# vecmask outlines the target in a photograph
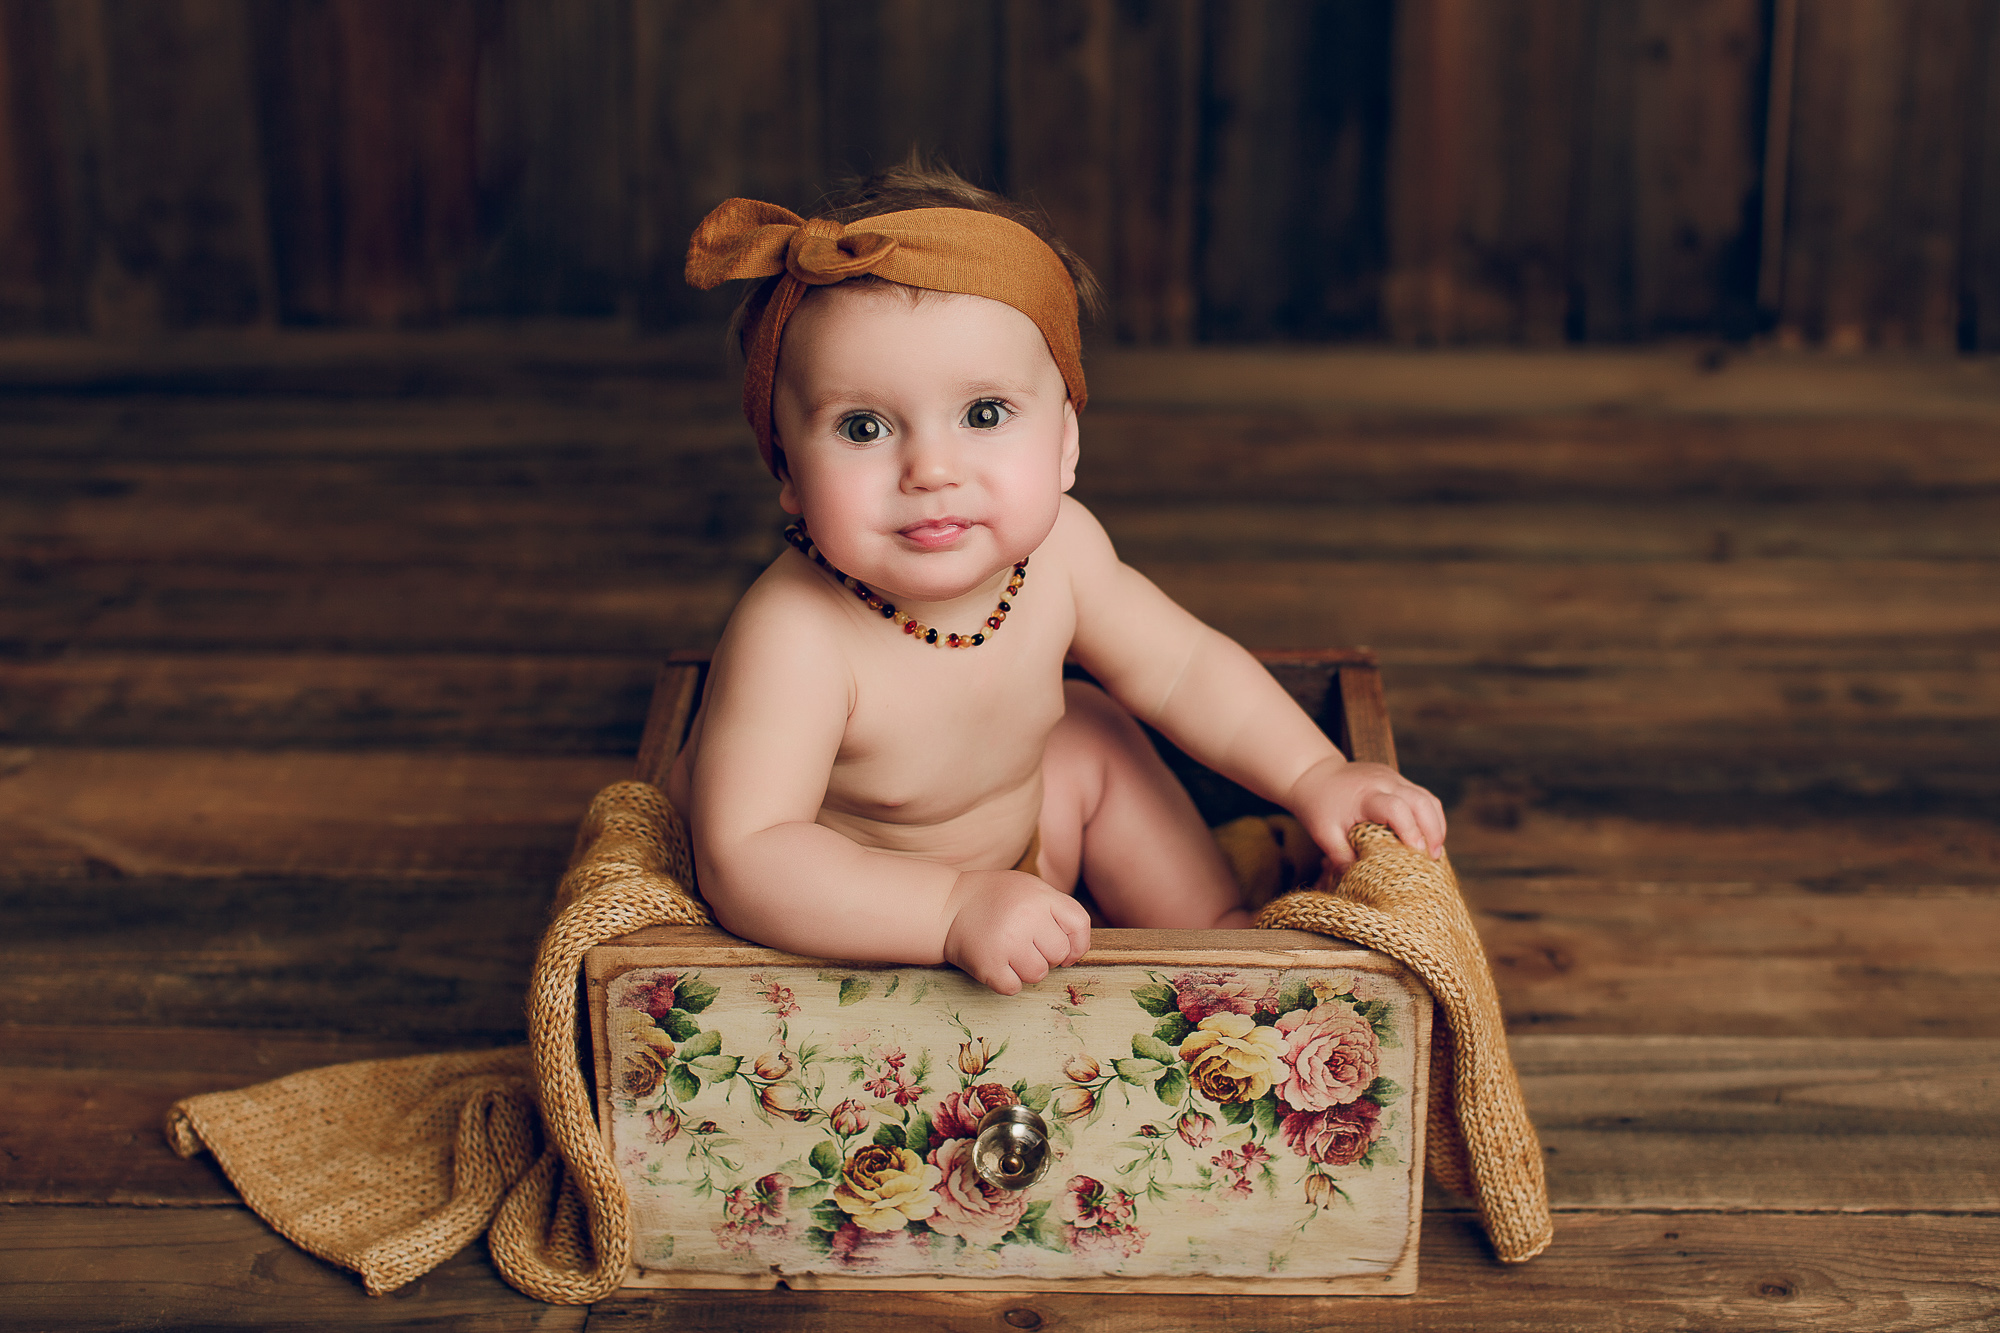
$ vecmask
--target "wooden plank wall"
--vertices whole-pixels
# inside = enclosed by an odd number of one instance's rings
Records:
[[[0,331],[126,333],[220,325],[423,324],[454,317],[619,316],[653,328],[713,319],[725,297],[688,294],[678,280],[682,240],[705,209],[737,191],[805,207],[832,178],[925,147],[983,182],[1038,199],[1108,282],[1114,337],[1133,344],[1390,337],[1408,343],[1615,341],[1686,335],[1856,347],[2000,348],[2000,0],[1373,0],[1303,6],[1270,0],[592,0],[0,0]]]

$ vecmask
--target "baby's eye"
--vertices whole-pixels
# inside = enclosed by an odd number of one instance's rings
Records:
[[[975,402],[969,407],[964,419],[964,424],[975,429],[991,429],[999,426],[1011,417],[1012,411],[997,400],[983,399]]]
[[[878,442],[887,433],[886,428],[879,418],[869,413],[856,413],[841,420],[835,428],[836,434],[851,442],[863,444]]]

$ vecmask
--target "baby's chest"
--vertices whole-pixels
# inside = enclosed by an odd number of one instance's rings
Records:
[[[1022,663],[1013,669],[973,673],[927,672],[887,673],[861,683],[842,743],[839,762],[853,773],[908,774],[927,784],[952,774],[992,768],[1004,770],[1038,762],[1048,736],[1065,713],[1060,660]]]
[[[586,960],[602,1129],[632,1202],[635,1286],[913,1286],[1390,1294],[1414,1289],[1432,1000],[1417,979],[1383,955],[1293,932],[1203,932],[1101,931],[1087,958],[1012,997],[999,997],[951,969],[837,964],[757,949],[705,928],[656,927],[594,950]]]

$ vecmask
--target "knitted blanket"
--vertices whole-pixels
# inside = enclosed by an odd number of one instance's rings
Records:
[[[185,1098],[168,1112],[167,1137],[181,1157],[210,1150],[251,1208],[300,1248],[358,1273],[372,1295],[421,1277],[486,1229],[495,1265],[506,1280],[529,1296],[556,1303],[589,1303],[611,1294],[627,1275],[631,1246],[627,1197],[596,1126],[579,1050],[578,974],[586,950],[650,924],[710,924],[696,895],[686,834],[677,813],[651,784],[626,781],[600,791],[588,812],[536,961],[529,996],[529,1047],[362,1062],[306,1071],[249,1088]],[[1359,860],[1326,889],[1292,893],[1267,905],[1256,924],[1329,933],[1395,957],[1421,976],[1437,1001],[1426,1165],[1442,1184],[1474,1199],[1500,1260],[1519,1263],[1540,1253],[1553,1237],[1539,1147],[1508,1055],[1494,985],[1449,864],[1409,850],[1387,829],[1364,824],[1350,834]]]

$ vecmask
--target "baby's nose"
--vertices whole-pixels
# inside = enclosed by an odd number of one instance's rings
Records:
[[[939,442],[916,439],[907,445],[904,470],[904,485],[906,489],[921,490],[932,490],[955,484],[957,480],[957,466],[954,452]]]

